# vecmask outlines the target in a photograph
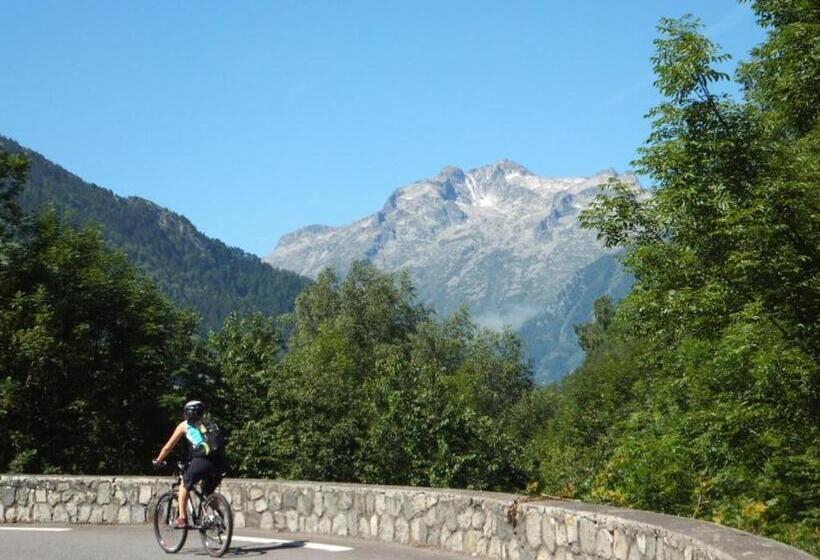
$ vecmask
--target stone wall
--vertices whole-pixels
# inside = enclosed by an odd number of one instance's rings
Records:
[[[322,483],[251,480],[224,480],[220,490],[232,502],[237,527],[256,527],[273,531],[339,535],[435,548],[493,559],[548,560],[738,560],[743,559],[804,560],[812,557],[782,544],[716,525],[664,515],[564,501],[533,501],[506,494],[434,489]],[[169,489],[170,479],[127,477],[91,477],[0,475],[0,521],[7,523],[144,523],[157,496]]]

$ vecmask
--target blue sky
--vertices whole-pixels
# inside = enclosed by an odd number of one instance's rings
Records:
[[[508,157],[543,175],[588,175],[608,167],[625,170],[649,130],[643,116],[655,100],[649,59],[658,18],[691,12],[702,18],[711,37],[738,59],[764,37],[747,5],[728,0],[519,1],[230,1],[84,2],[0,1],[0,132],[40,152],[85,179],[124,195],[140,195],[187,216],[205,233],[257,254],[267,254],[282,234],[312,223],[343,224],[378,210],[395,187],[436,174],[445,164],[469,168]]]

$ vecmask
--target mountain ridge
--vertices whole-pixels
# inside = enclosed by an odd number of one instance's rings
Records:
[[[28,181],[19,198],[23,210],[32,213],[51,205],[74,226],[94,225],[99,227],[108,245],[120,250],[172,300],[179,305],[196,310],[206,328],[218,328],[228,313],[261,311],[270,315],[292,311],[296,295],[310,281],[292,272],[272,268],[256,256],[205,235],[186,217],[139,196],[120,196],[108,189],[86,181],[32,149],[23,146],[12,139],[0,135],[0,149],[10,152],[26,154],[31,163]]]
[[[641,188],[635,175],[608,169],[587,177],[541,177],[513,160],[504,159],[466,171],[454,166],[444,167],[437,175],[396,188],[378,211],[343,226],[314,225],[286,234],[264,259],[273,265],[313,278],[328,266],[344,274],[353,261],[364,259],[387,271],[408,270],[421,300],[444,315],[465,304],[476,319],[485,326],[518,328],[549,311],[578,271],[611,253],[598,242],[594,232],[581,229],[577,217],[610,178],[616,178]],[[584,309],[591,311],[590,294],[584,294]],[[606,265],[604,274],[616,274],[616,268]],[[558,354],[578,356],[574,350]],[[554,371],[542,375],[554,379]],[[599,285],[610,286],[603,278]]]

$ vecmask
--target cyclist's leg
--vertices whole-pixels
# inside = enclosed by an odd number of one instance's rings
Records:
[[[180,487],[179,494],[180,510],[180,517],[187,521],[187,503],[190,491],[195,484],[207,476],[210,469],[210,462],[203,458],[192,458],[192,460],[183,474],[183,483]]]

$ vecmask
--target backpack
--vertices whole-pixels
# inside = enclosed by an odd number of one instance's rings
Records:
[[[203,424],[206,429],[206,433],[203,434],[205,443],[207,444],[209,451],[207,455],[210,456],[220,456],[224,455],[225,445],[225,436],[224,434],[215,421],[208,419],[203,421]]]

